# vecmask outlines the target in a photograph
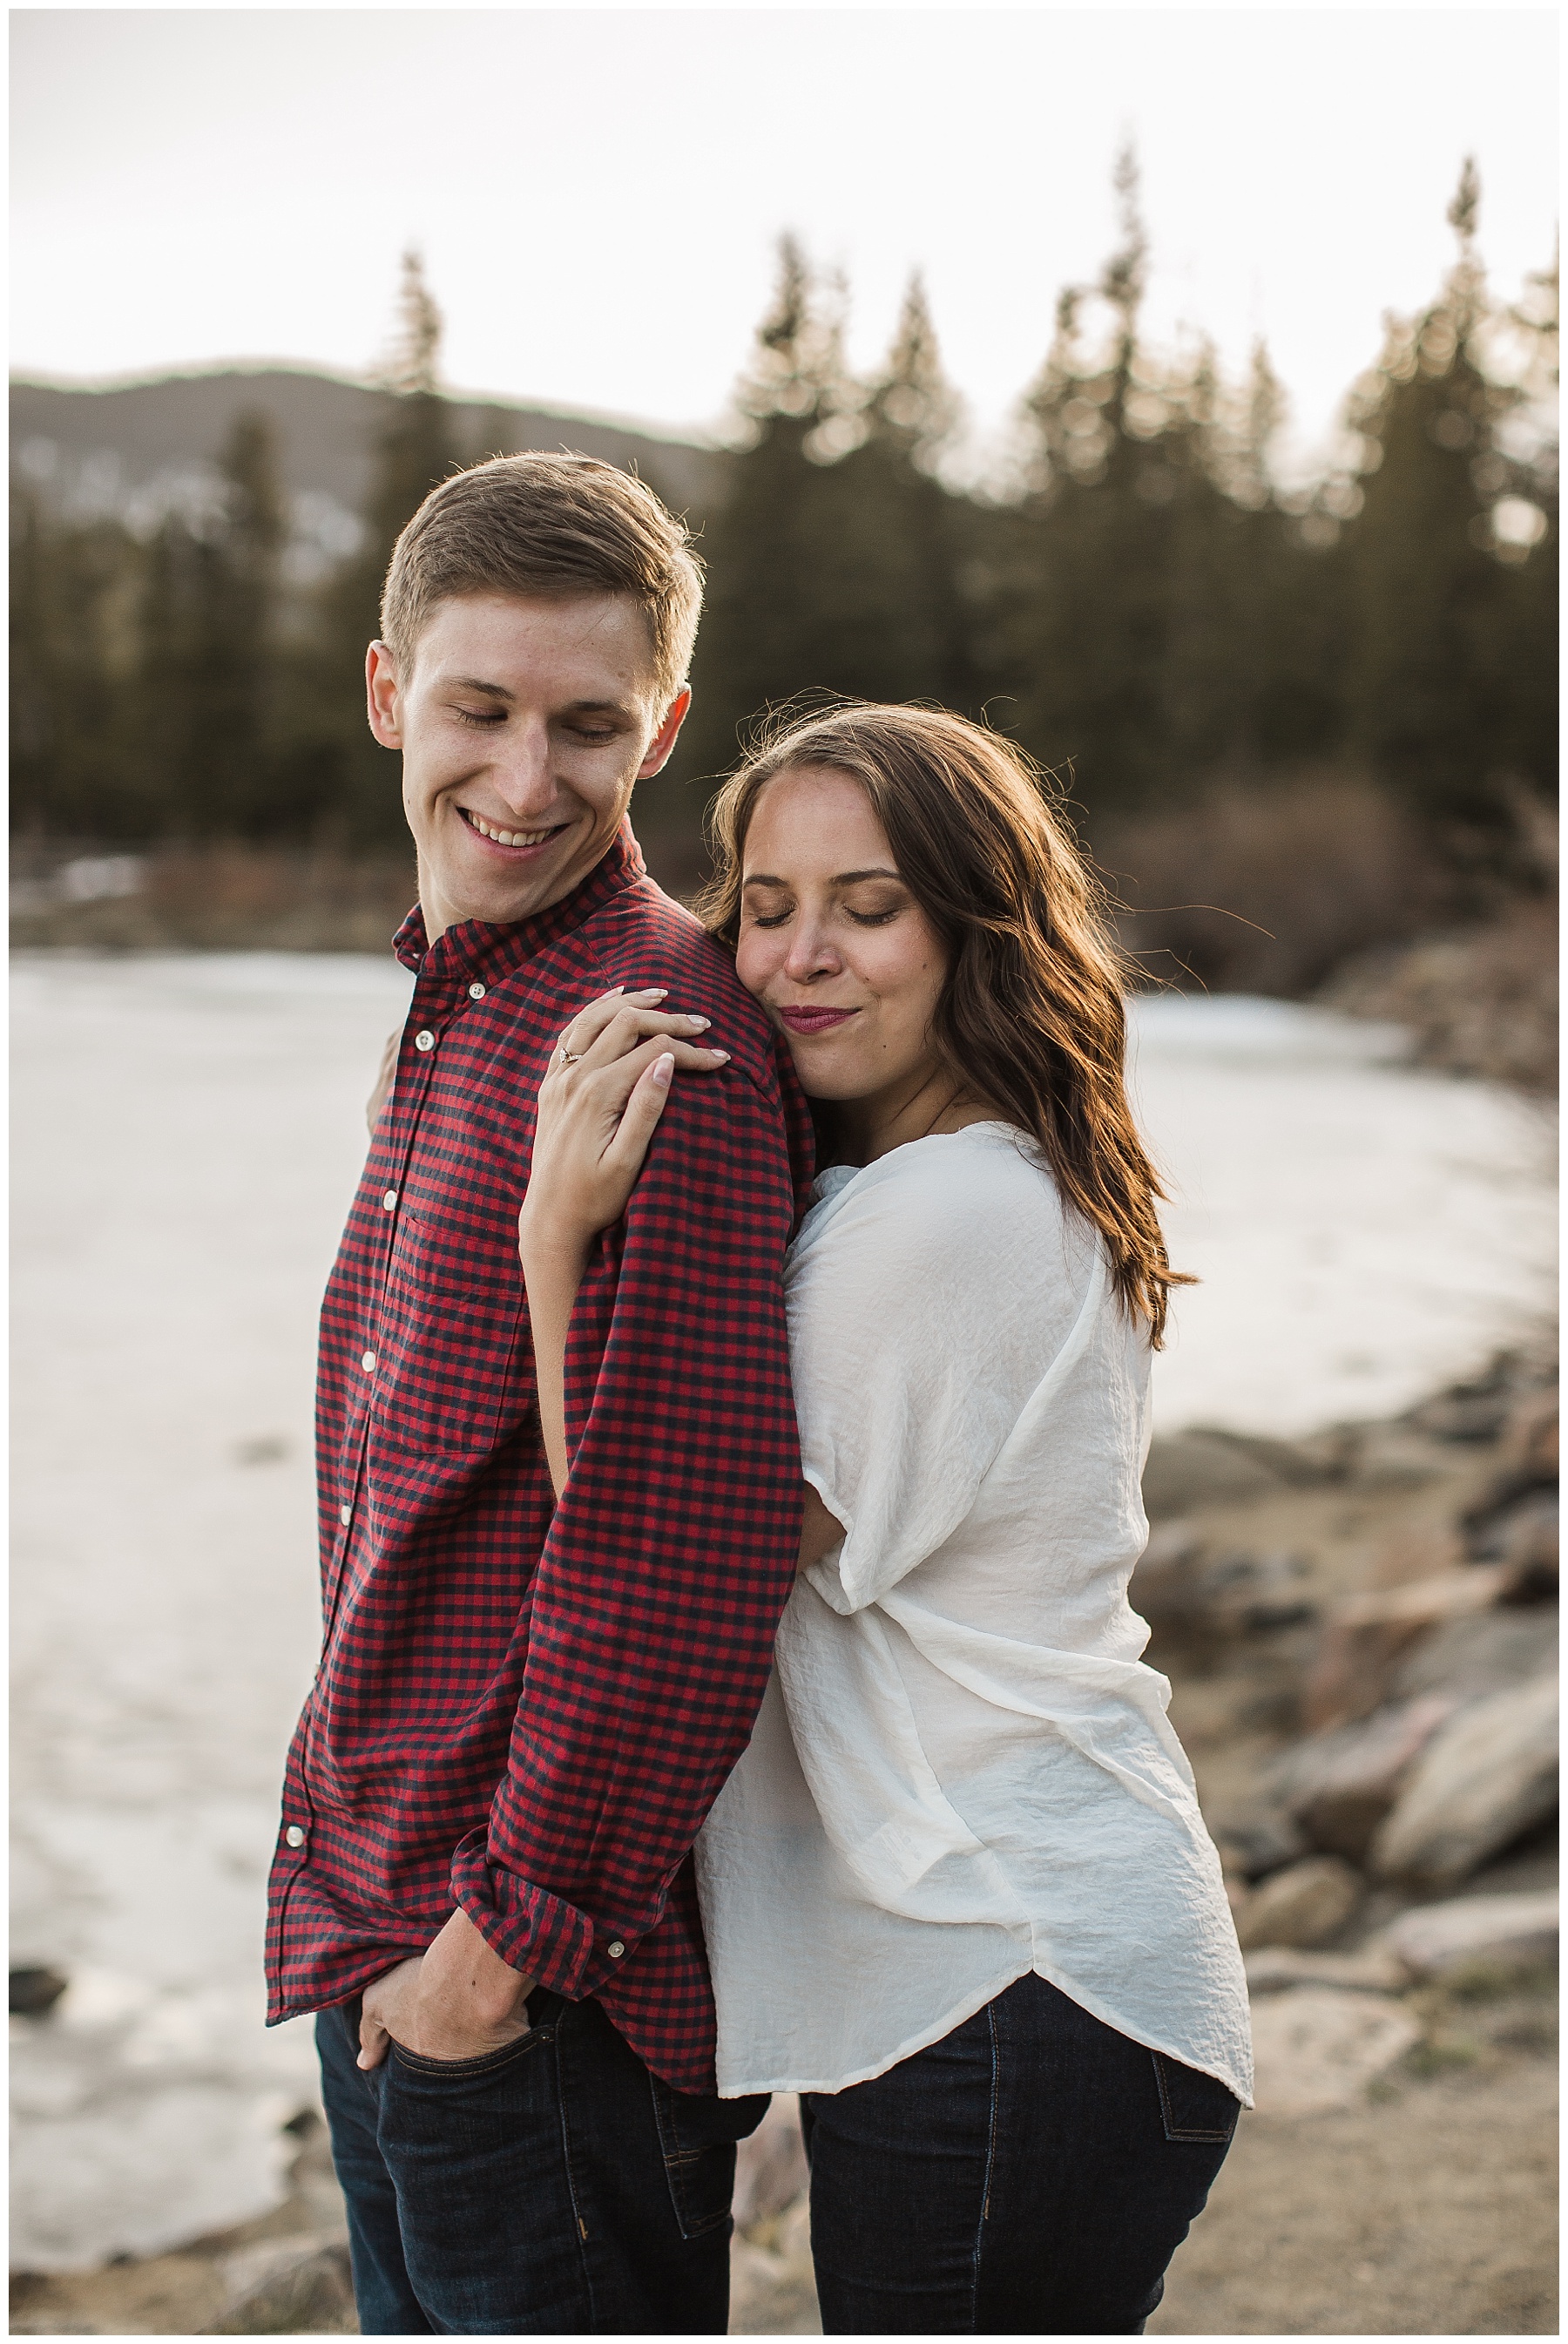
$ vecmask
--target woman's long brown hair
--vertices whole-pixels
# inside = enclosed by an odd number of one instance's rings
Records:
[[[1102,1235],[1124,1305],[1148,1319],[1152,1345],[1161,1344],[1171,1287],[1193,1281],[1170,1268],[1156,1207],[1163,1193],[1138,1136],[1125,1090],[1124,968],[1110,926],[1105,898],[1048,793],[1050,783],[1011,743],[947,711],[853,702],[775,724],[718,794],[709,820],[716,872],[695,907],[709,931],[734,949],[739,935],[745,839],[761,789],[784,770],[827,766],[863,786],[887,834],[899,873],[948,951],[950,970],[934,1018],[937,1046],[955,1080],[1033,1138],[1066,1198]]]

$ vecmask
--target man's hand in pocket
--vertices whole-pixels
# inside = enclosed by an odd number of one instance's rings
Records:
[[[359,2067],[369,2070],[385,2060],[389,2038],[420,2057],[457,2061],[481,2057],[528,2032],[526,2003],[535,1982],[510,1968],[494,1951],[461,1909],[455,1911],[425,1955],[399,1964],[367,1987],[361,2006]]]

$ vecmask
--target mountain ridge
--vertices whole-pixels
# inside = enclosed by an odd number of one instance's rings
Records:
[[[369,491],[377,441],[396,395],[372,382],[307,367],[260,361],[86,383],[17,371],[9,385],[13,476],[54,510],[71,519],[116,518],[148,534],[168,512],[198,510],[216,491],[223,443],[242,415],[265,413],[276,431],[279,480],[289,501],[295,536],[329,561],[352,549]],[[709,511],[722,498],[728,453],[617,419],[565,412],[501,399],[444,392],[458,451],[466,462],[489,455],[565,447],[638,472],[677,511]]]

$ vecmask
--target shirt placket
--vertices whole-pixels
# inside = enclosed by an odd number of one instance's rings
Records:
[[[387,1182],[381,1197],[385,1224],[377,1268],[367,1280],[367,1308],[358,1364],[364,1380],[356,1408],[356,1425],[344,1450],[344,1468],[338,1489],[338,1526],[334,1543],[323,1647],[330,1642],[350,1555],[364,1488],[374,1377],[382,1364],[390,1268],[397,1243],[398,1216],[424,1110],[435,1076],[439,1051],[461,1009],[487,994],[484,984],[466,981],[466,972],[431,953],[426,955],[418,972],[400,1046],[391,1103]]]

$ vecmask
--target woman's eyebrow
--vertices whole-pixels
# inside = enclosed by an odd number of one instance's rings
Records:
[[[887,879],[901,883],[900,874],[894,869],[877,866],[834,874],[828,884],[836,886],[842,886],[870,879]],[[757,886],[782,889],[788,885],[788,882],[772,874],[754,874],[744,879],[743,888]]]

